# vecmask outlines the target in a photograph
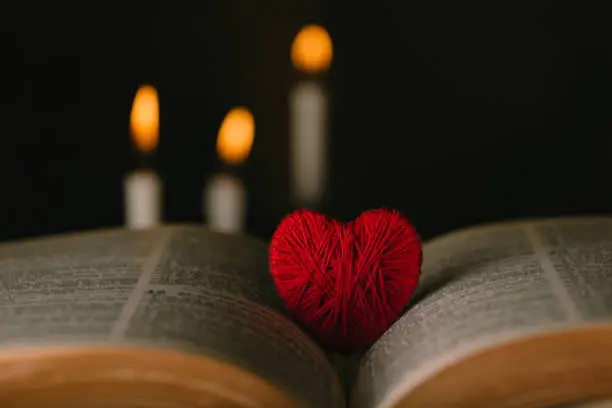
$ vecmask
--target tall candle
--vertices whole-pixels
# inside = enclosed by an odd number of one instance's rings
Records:
[[[328,94],[321,74],[325,72],[331,64],[333,52],[331,38],[325,29],[316,25],[310,25],[303,28],[296,37],[291,48],[291,57],[293,65],[300,72],[300,77],[293,86],[289,98],[290,124],[290,156],[291,162],[290,175],[291,181],[290,185],[293,201],[299,206],[317,207],[325,194],[328,171],[327,165],[328,159]]]
[[[293,89],[290,98],[291,126],[290,130],[291,168],[291,185],[294,200],[303,205],[315,204],[321,200],[325,189],[327,166],[327,96],[323,87],[315,81],[305,80],[297,83]]]
[[[137,168],[126,175],[124,182],[125,227],[132,229],[142,229],[154,227],[160,223],[162,207],[162,183],[158,175],[150,165],[151,158],[157,147],[159,135],[159,104],[156,90],[152,86],[146,85],[139,88],[134,99],[130,120],[131,135],[138,157]]]
[[[225,169],[214,174],[207,182],[203,194],[203,206],[204,216],[209,227],[214,230],[229,233],[235,233],[244,231],[247,205],[246,191],[243,183],[237,174],[240,165],[244,163],[250,153],[254,139],[255,122],[252,114],[245,107],[238,107],[229,111],[221,125],[217,139],[217,153]]]

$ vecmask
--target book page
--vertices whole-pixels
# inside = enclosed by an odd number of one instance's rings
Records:
[[[425,245],[422,277],[410,308],[366,354],[361,364],[350,404],[357,408],[391,407],[400,396],[444,367],[471,353],[495,343],[528,333],[608,321],[612,318],[612,227],[612,218],[569,219],[506,223],[463,230],[435,239]]]
[[[261,377],[312,407],[339,407],[343,399],[334,371],[321,350],[286,317],[267,268],[267,244],[248,237],[216,234],[201,227],[183,227],[175,226],[146,231],[108,231],[36,240],[0,246],[0,344],[4,347],[28,345],[85,344],[134,344],[176,348],[217,358],[237,365]]]
[[[612,408],[612,400],[603,400],[599,401],[593,401],[575,405],[569,406],[565,406],[562,408]],[[561,408],[563,407],[558,407]]]

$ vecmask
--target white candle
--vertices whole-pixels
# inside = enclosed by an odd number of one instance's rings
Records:
[[[327,99],[325,91],[321,85],[314,81],[299,81],[293,89],[290,98],[290,120],[291,182],[292,194],[295,201],[302,205],[314,205],[322,199],[325,189],[327,173]]]
[[[204,210],[207,219],[207,223],[211,229],[222,232],[233,233],[241,232],[244,230],[246,203],[246,196],[244,187],[241,181],[237,178],[228,174],[218,173],[213,176],[209,181],[205,190],[203,202],[205,207]]]
[[[301,79],[297,81],[289,96],[290,126],[290,189],[293,200],[299,206],[316,207],[323,198],[325,194],[328,172],[327,165],[328,98],[323,81],[316,77],[330,67],[333,53],[331,38],[325,29],[316,25],[309,25],[300,30],[293,43],[291,50],[292,63],[306,79]]]
[[[217,151],[220,159],[225,165],[234,169],[214,174],[212,178],[206,184],[203,195],[203,209],[205,220],[210,228],[217,231],[231,233],[237,233],[245,230],[246,205],[246,192],[243,182],[236,176],[229,173],[235,173],[235,166],[241,165],[247,158],[253,145],[255,128],[254,118],[250,111],[244,107],[236,107],[228,112],[220,127],[217,139]]]
[[[161,222],[162,203],[162,183],[157,173],[153,169],[141,168],[128,174],[124,180],[124,189],[125,227],[132,229],[152,228]],[[153,86],[145,85],[138,89],[134,99],[130,120],[131,136],[137,151],[139,161],[146,162],[151,158],[158,144],[159,132],[159,104],[157,92]]]
[[[157,174],[151,170],[140,170],[128,174],[124,181],[125,209],[125,224],[127,228],[134,229],[142,229],[154,227],[160,223],[161,217],[161,197],[162,189],[161,182]]]

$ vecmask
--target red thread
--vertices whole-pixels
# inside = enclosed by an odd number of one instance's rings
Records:
[[[353,221],[344,224],[313,211],[299,210],[287,216],[282,220],[272,238],[270,246],[270,270],[280,295],[293,316],[308,329],[318,341],[336,351],[348,353],[366,348],[379,338],[399,316],[410,299],[419,279],[422,255],[420,238],[412,224],[397,211],[381,209],[366,212]]]

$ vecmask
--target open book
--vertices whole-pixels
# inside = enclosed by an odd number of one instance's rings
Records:
[[[305,408],[492,407],[576,406],[612,397],[612,217],[589,217],[499,223],[456,231],[425,243],[423,271],[419,287],[403,316],[363,355],[344,358],[322,350],[287,315],[268,272],[267,244],[251,237],[216,234],[200,226],[169,226],[147,231],[108,230],[31,240],[0,245],[0,407],[299,407]]]

